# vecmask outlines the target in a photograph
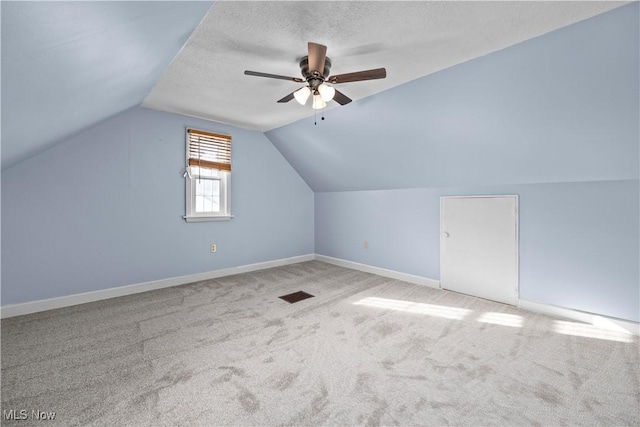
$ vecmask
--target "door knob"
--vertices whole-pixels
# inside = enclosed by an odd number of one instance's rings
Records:
[[[446,231],[443,233],[445,238],[446,236],[448,238],[450,235],[448,231],[447,233]]]

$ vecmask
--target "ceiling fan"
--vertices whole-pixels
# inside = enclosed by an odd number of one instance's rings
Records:
[[[381,68],[330,76],[331,60],[326,55],[327,47],[318,43],[308,42],[308,55],[303,57],[299,64],[303,78],[292,77],[245,70],[245,75],[287,80],[299,83],[307,83],[307,85],[291,93],[276,102],[283,103],[288,102],[295,98],[301,105],[305,104],[309,96],[313,94],[312,103],[312,109],[320,109],[325,107],[327,102],[333,100],[342,105],[347,104],[353,100],[326,83],[337,84],[386,78],[386,68]]]

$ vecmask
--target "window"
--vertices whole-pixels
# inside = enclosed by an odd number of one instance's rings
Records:
[[[231,167],[231,137],[229,136],[191,129],[187,129],[186,146],[187,159],[186,184],[186,211],[185,220],[189,222],[194,221],[204,221],[227,220],[231,218],[230,209],[230,199],[229,195]]]

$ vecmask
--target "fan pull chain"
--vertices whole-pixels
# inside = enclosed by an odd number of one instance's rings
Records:
[[[317,125],[317,111],[319,110],[314,110],[314,125]],[[323,121],[325,120],[324,113],[325,108],[323,107],[321,111],[321,120]]]

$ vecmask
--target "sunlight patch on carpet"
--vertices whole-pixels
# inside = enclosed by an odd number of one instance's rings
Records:
[[[620,332],[626,334],[631,334],[631,332],[610,320],[597,315],[593,317],[592,323],[595,327],[608,330]]]
[[[411,313],[440,317],[450,319],[461,320],[471,313],[471,310],[460,308],[441,305],[437,305],[390,299],[372,297],[368,297],[354,302],[353,304],[400,311]]]
[[[614,341],[630,343],[633,342],[633,337],[628,333],[603,329],[587,324],[556,320],[554,323],[554,331],[561,334],[582,337]]]
[[[522,316],[511,314],[502,313],[494,312],[485,312],[478,318],[478,322],[488,323],[493,324],[504,326],[514,327],[521,328],[523,324],[523,320]]]

